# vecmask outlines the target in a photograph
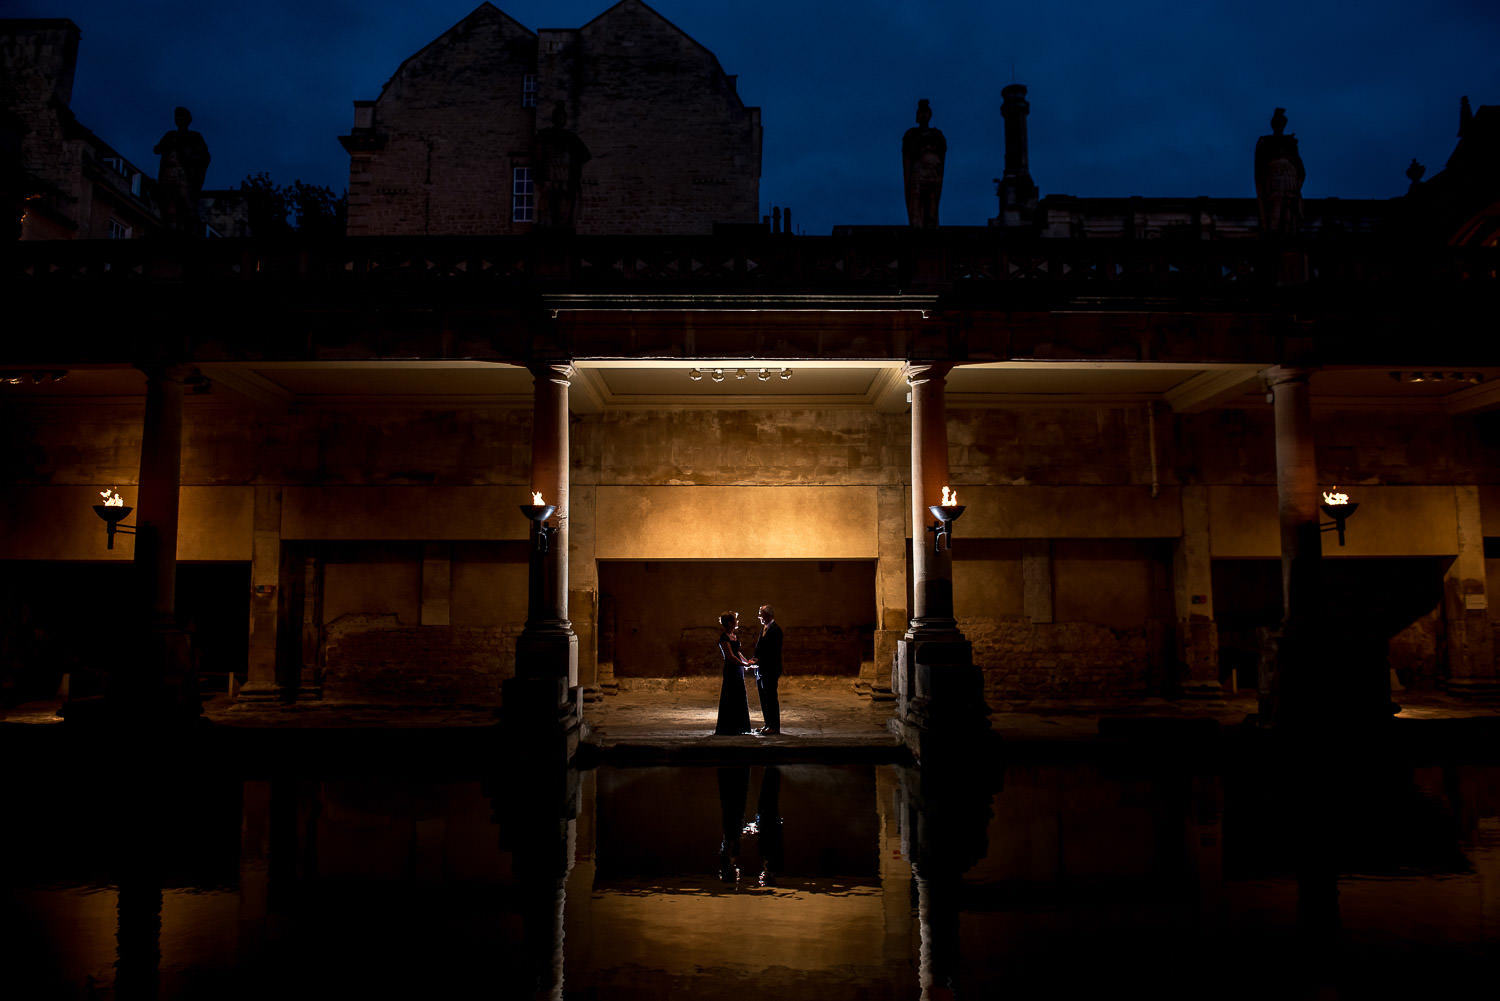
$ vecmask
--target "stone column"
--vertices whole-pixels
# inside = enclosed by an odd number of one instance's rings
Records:
[[[517,641],[515,678],[506,684],[503,699],[509,710],[518,710],[530,724],[541,724],[570,716],[576,721],[581,712],[577,701],[578,641],[568,618],[569,490],[569,417],[568,392],[574,369],[570,363],[534,364],[534,403],[531,490],[542,494],[544,503],[557,506],[552,520],[556,527],[542,552],[536,526],[532,530],[532,553],[529,566],[528,617],[522,634]]]
[[[953,611],[951,547],[936,551],[934,533],[926,530],[936,520],[927,508],[942,501],[942,488],[949,485],[944,386],[950,366],[944,363],[909,363],[904,374],[911,388],[911,466],[912,559],[913,575],[912,614],[906,634],[899,643],[893,675],[904,741],[921,757],[928,743],[955,745],[988,730],[988,708],[984,705],[982,677],[973,663],[972,648],[959,629]]]
[[[134,564],[138,595],[138,623],[144,629],[134,661],[114,671],[109,684],[109,700],[114,709],[139,714],[187,717],[200,714],[188,636],[177,620],[175,599],[184,382],[189,367],[155,362],[140,366],[146,375],[146,395],[137,500]]]
[[[1274,406],[1275,445],[1283,590],[1283,617],[1269,710],[1276,725],[1312,724],[1319,713],[1331,709],[1331,692],[1318,651],[1318,631],[1322,621],[1320,500],[1315,457],[1308,369],[1279,367],[1266,372]]]
[[[276,676],[280,608],[286,597],[277,593],[281,583],[282,540],[281,533],[282,489],[278,486],[256,486],[254,490],[251,569],[251,598],[247,678],[237,697],[247,701],[270,701],[280,697]]]
[[[1451,694],[1468,697],[1500,697],[1500,676],[1496,670],[1492,625],[1489,618],[1479,488],[1473,485],[1454,486],[1457,520],[1457,556],[1444,576],[1444,610],[1447,627],[1448,660],[1450,672],[1447,687]]]
[[[911,462],[912,476],[911,499],[913,551],[913,609],[907,635],[960,636],[953,613],[951,549],[935,552],[931,533],[926,530],[935,520],[927,508],[941,501],[943,488],[950,485],[947,447],[945,401],[945,377],[952,366],[928,363],[906,365],[905,377],[911,388]]]
[[[1212,594],[1208,488],[1200,484],[1181,487],[1182,535],[1174,544],[1173,573],[1177,657],[1180,673],[1179,682],[1182,695],[1191,698],[1221,698],[1224,691],[1219,679],[1217,635]]]

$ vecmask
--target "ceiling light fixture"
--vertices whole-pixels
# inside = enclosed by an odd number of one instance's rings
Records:
[[[768,383],[774,375],[783,381],[791,380],[793,372],[790,368],[739,368],[729,370],[733,375],[736,382],[743,382],[753,373],[759,382]],[[727,377],[723,368],[692,368],[687,371],[688,378],[694,382],[700,382],[707,375],[714,383],[723,383]]]

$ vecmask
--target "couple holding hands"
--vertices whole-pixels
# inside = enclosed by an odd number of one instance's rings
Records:
[[[718,618],[721,629],[718,644],[723,661],[723,676],[715,735],[751,734],[780,734],[780,717],[777,687],[782,670],[782,631],[775,621],[771,605],[762,605],[757,612],[762,628],[749,659],[742,654],[737,634],[738,612],[725,612]],[[754,672],[765,726],[752,731],[744,680],[746,668]]]

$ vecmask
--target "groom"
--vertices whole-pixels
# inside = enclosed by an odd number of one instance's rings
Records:
[[[757,669],[757,687],[765,725],[754,732],[762,734],[780,734],[780,712],[778,692],[778,685],[782,670],[782,630],[775,621],[773,608],[768,604],[759,607],[758,616],[761,626],[761,633],[755,644],[753,656]]]

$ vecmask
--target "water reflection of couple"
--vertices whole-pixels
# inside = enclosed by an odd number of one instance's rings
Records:
[[[756,834],[762,870],[757,881],[762,888],[776,885],[776,875],[782,871],[784,854],[783,825],[779,807],[780,771],[775,765],[766,767],[760,787],[755,820],[748,825],[744,823],[744,814],[750,779],[750,766],[720,767],[718,774],[723,839],[720,846],[720,876],[725,883],[737,883],[739,876],[738,866],[742,834]]]
[[[782,631],[774,620],[774,611],[770,605],[762,605],[757,613],[762,628],[750,658],[743,656],[737,634],[739,613],[725,612],[718,618],[721,629],[718,644],[723,661],[723,673],[715,735],[751,734],[748,701],[743,683],[747,667],[756,674],[764,725],[752,732],[760,734],[780,734],[778,684],[782,669]]]

